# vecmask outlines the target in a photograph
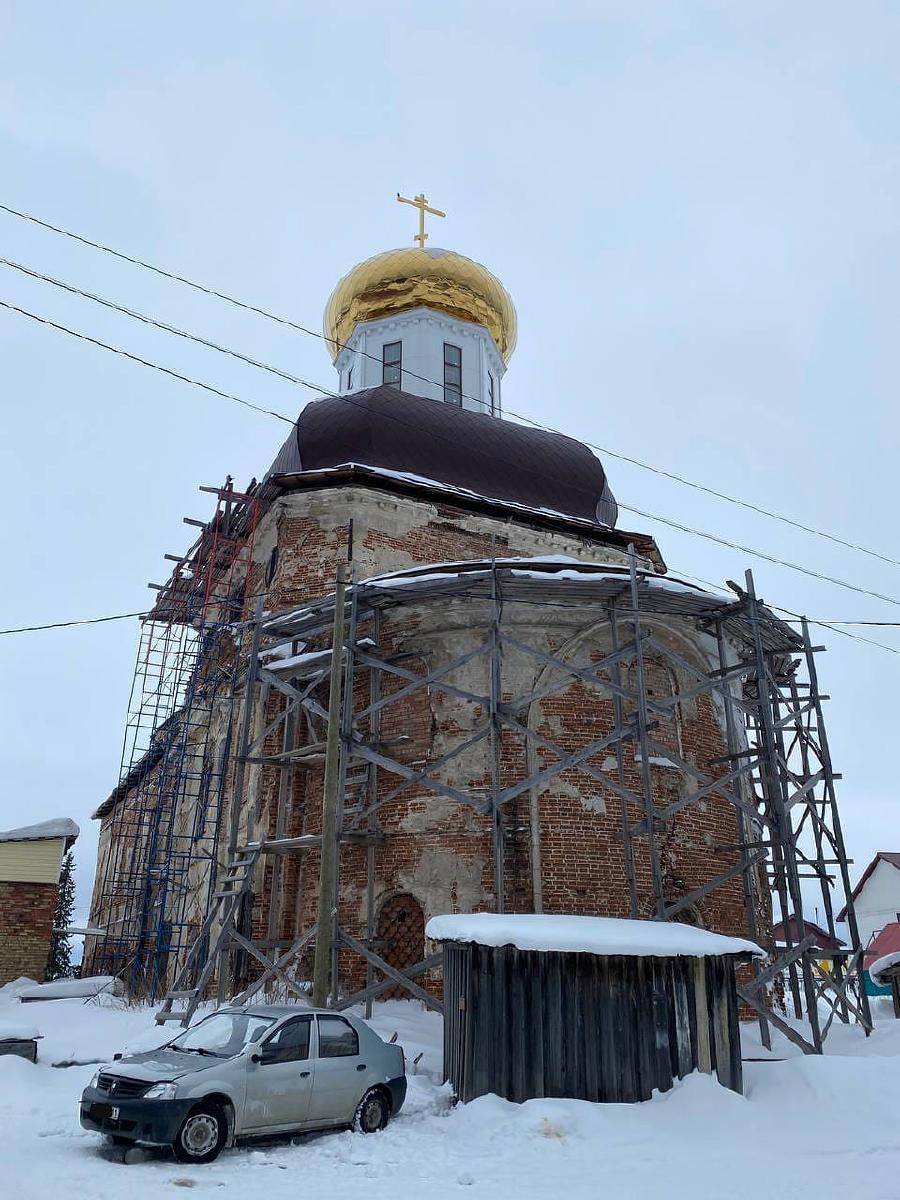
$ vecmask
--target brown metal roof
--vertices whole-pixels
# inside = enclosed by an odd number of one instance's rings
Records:
[[[614,526],[618,512],[601,462],[585,445],[564,435],[527,427],[440,401],[415,396],[392,387],[382,386],[345,396],[324,398],[307,404],[266,479],[354,464],[458,488],[491,501],[507,502],[608,527]]]

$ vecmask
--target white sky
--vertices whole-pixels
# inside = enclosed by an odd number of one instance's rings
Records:
[[[505,281],[518,307],[521,337],[503,392],[510,408],[898,557],[895,519],[898,347],[895,298],[900,250],[897,60],[900,11],[895,4],[781,3],[457,3],[303,4],[158,3],[148,8],[54,1],[0,4],[0,200],[316,327],[333,282],[361,257],[410,240],[416,215],[392,198],[422,190],[449,215],[431,239],[484,261]],[[165,570],[162,556],[189,542],[181,517],[209,515],[198,486],[262,473],[284,436],[282,425],[0,310],[4,502],[0,627],[142,609]],[[77,849],[81,905],[89,891],[97,828],[88,815],[116,783],[137,623],[120,624],[0,638],[0,828],[67,814],[83,825]],[[857,875],[875,849],[899,849],[892,772],[897,656],[824,631],[823,679],[847,839]],[[0,213],[0,253],[329,385],[333,372],[322,343],[233,310]],[[897,598],[900,570],[606,459],[618,500],[739,540]],[[0,267],[0,297],[294,416],[308,397],[291,385],[153,332]],[[671,566],[718,582],[754,565],[759,593],[771,601],[827,618],[900,620],[898,605],[854,594],[623,514],[621,524],[654,532]],[[860,631],[900,648],[897,630]]]

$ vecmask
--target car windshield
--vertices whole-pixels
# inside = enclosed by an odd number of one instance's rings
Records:
[[[169,1048],[188,1053],[206,1054],[226,1058],[239,1054],[248,1044],[258,1041],[264,1033],[274,1022],[273,1018],[236,1012],[220,1012],[212,1015],[182,1034],[169,1044]]]

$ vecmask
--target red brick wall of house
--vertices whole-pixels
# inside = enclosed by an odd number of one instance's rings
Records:
[[[44,883],[0,881],[0,986],[22,975],[41,982],[45,977],[58,891],[57,885]]]

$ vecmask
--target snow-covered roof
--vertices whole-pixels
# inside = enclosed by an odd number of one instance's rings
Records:
[[[681,956],[699,957],[727,955],[747,955],[765,958],[765,952],[753,942],[740,938],[729,937],[680,923],[569,915],[471,913],[431,917],[426,927],[426,935],[433,940],[468,942],[494,947],[512,945],[522,950],[588,953],[603,956],[615,955],[672,957]]]
[[[43,1035],[36,1026],[0,1021],[0,1042],[13,1041],[27,1041],[40,1039]]]
[[[624,566],[561,555],[502,557],[477,560],[455,560],[416,565],[367,577],[359,581],[360,588],[392,589],[463,580],[494,569],[507,573],[510,578],[533,580],[554,580],[589,584],[610,583],[619,588],[627,586],[629,575]],[[664,577],[642,571],[639,575],[640,586],[648,590],[716,601],[717,605],[734,603],[735,596],[703,587],[695,583],[673,577]],[[308,604],[275,615],[270,622],[273,626],[305,617],[314,610]],[[263,654],[275,654],[264,650]],[[267,669],[274,669],[267,663]]]
[[[298,674],[318,668],[328,669],[332,656],[331,649],[320,651],[309,651],[285,657],[274,656],[262,664],[266,670],[271,672],[292,671]],[[370,638],[364,638],[356,642],[357,648],[366,649],[375,647],[375,642]]]
[[[509,570],[514,577],[540,579],[551,577],[571,581],[593,581],[611,579],[628,581],[627,570],[621,566],[562,555],[499,557],[488,560],[460,560],[413,566],[365,578],[360,583],[365,586],[395,586],[435,579],[459,578],[487,567]],[[643,585],[663,591],[688,592],[711,596],[732,604],[736,597],[721,591],[710,590],[697,584],[671,577],[665,577],[641,571],[640,578]]]
[[[123,990],[121,982],[115,976],[95,976],[76,979],[61,979],[20,989],[16,993],[21,1003],[59,999],[93,997],[107,991],[115,995],[120,995]]]
[[[869,974],[875,983],[880,984],[888,982],[880,978],[881,973],[894,966],[900,964],[900,951],[894,951],[877,958],[868,968]]]
[[[43,840],[56,838],[75,839],[79,836],[80,830],[76,822],[68,818],[59,818],[6,831],[0,831],[0,842]]]

